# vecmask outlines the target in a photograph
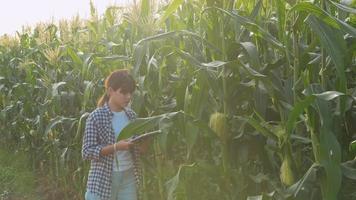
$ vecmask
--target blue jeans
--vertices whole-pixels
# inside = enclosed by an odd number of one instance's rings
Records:
[[[133,169],[130,169],[125,171],[113,172],[112,177],[112,183],[111,200],[137,200],[137,196],[135,178],[134,174]],[[87,191],[85,195],[85,200],[101,200],[98,196],[94,194],[89,191]]]

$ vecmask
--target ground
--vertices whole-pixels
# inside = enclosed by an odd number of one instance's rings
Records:
[[[24,153],[16,152],[9,152],[3,149],[0,149],[0,199],[3,200],[39,200],[38,191],[35,176],[29,164],[30,163],[28,159]]]

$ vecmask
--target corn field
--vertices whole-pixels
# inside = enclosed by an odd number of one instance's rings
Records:
[[[81,159],[81,148],[85,122],[89,112],[96,108],[96,102],[103,93],[103,80],[110,72],[119,68],[130,69],[138,84],[131,106],[141,119],[125,129],[126,134],[159,130],[163,133],[155,138],[142,160],[143,172],[143,199],[173,200],[196,199],[213,200],[289,200],[293,199],[328,200],[356,200],[356,116],[356,1],[317,0],[313,1],[287,0],[179,0],[166,1],[143,0],[127,7],[109,6],[103,15],[99,15],[92,3],[90,19],[73,18],[61,21],[57,24],[43,23],[33,27],[25,28],[14,36],[3,35],[0,39],[0,117],[1,147],[26,152],[33,162],[28,165],[41,176],[47,176],[62,196],[52,196],[51,199],[82,199],[85,192],[89,163]]]

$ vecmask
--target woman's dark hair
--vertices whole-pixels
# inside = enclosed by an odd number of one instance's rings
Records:
[[[109,99],[109,94],[108,96],[107,91],[110,87],[111,88],[115,91],[120,88],[121,88],[121,93],[125,94],[128,93],[132,93],[135,91],[136,85],[135,81],[127,69],[122,69],[114,71],[105,79],[104,87],[105,85],[105,93],[99,100],[97,104],[98,107],[102,107]]]

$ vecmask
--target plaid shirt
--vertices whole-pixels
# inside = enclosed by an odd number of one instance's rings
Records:
[[[107,103],[102,107],[96,109],[89,115],[87,120],[83,139],[82,154],[83,159],[87,160],[91,160],[91,164],[89,172],[87,184],[87,188],[90,192],[99,196],[103,200],[109,199],[111,194],[111,180],[113,168],[113,162],[114,158],[112,154],[105,156],[101,156],[100,152],[102,148],[108,145],[114,144],[115,140],[114,131],[112,127],[112,120],[113,114],[109,107]],[[129,108],[125,108],[124,110],[130,121],[136,118],[136,113]]]

